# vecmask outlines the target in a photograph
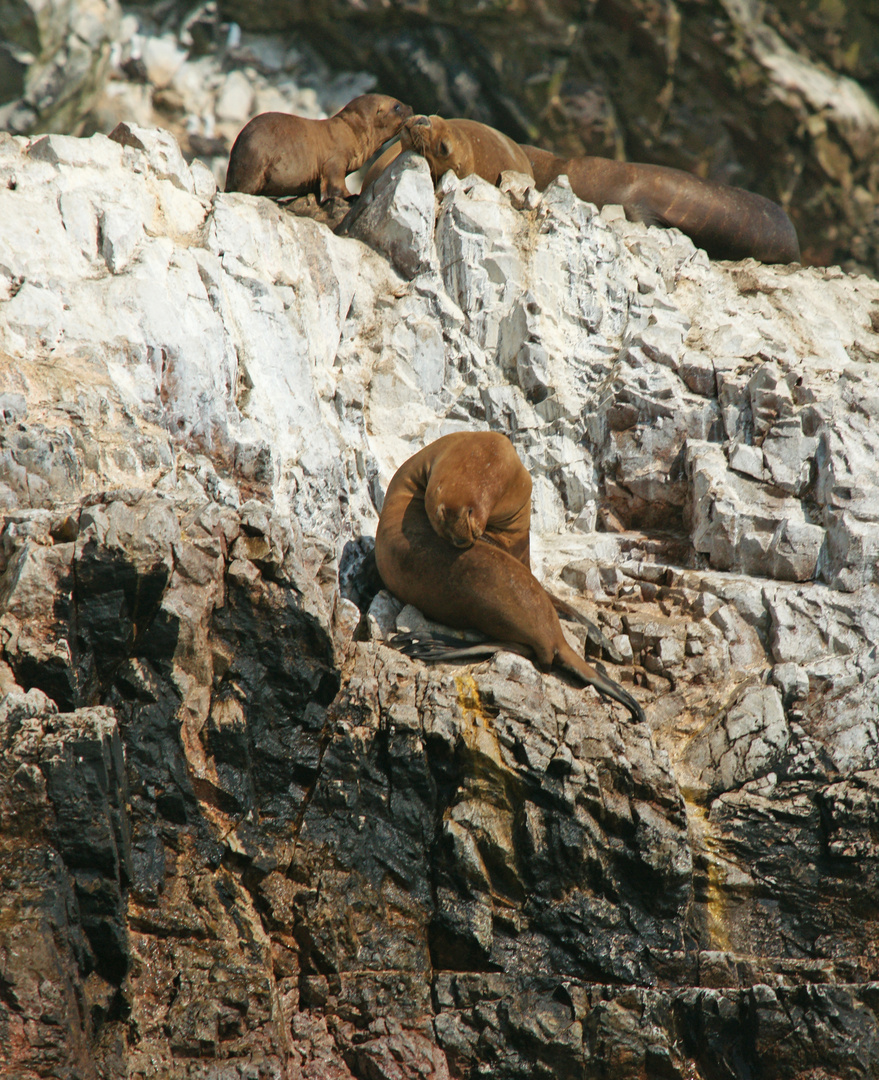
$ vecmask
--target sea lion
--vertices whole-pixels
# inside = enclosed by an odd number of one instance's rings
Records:
[[[786,263],[800,261],[800,248],[794,225],[781,206],[765,197],[739,188],[701,179],[685,171],[663,166],[622,162],[598,157],[561,158],[542,149],[523,145],[539,191],[561,174],[567,175],[573,191],[578,197],[599,207],[608,204],[621,204],[630,220],[680,229],[715,259],[740,259],[752,257],[765,263]]]
[[[531,168],[527,155],[520,146],[503,133],[482,123],[466,119],[444,119],[435,115],[429,117],[421,115],[408,118],[401,133],[400,149],[412,149],[426,158],[435,184],[445,172],[452,170],[460,179],[475,173],[492,183],[497,184],[503,171],[511,170],[531,175]]]
[[[412,108],[387,95],[365,94],[354,99],[328,120],[312,120],[286,113],[268,112],[254,117],[240,132],[232,148],[224,190],[277,197],[303,195],[315,191],[321,204],[331,197],[351,198],[345,183],[346,175],[360,168],[381,145],[396,134],[412,113]]]
[[[519,561],[530,571],[531,478],[508,438],[500,433],[466,433],[450,436],[432,463],[430,483],[425,493],[425,511],[436,534],[457,547],[468,547],[480,539],[501,548]],[[575,608],[543,586],[558,614],[585,627],[590,641],[614,661],[621,662],[623,657],[597,626]]]
[[[505,435],[489,432],[464,432],[441,437],[408,459],[397,471],[388,486],[376,534],[375,559],[382,582],[398,599],[415,606],[430,618],[456,629],[476,629],[487,635],[491,644],[468,649],[406,651],[435,659],[451,659],[485,649],[511,648],[521,653],[523,645],[543,669],[555,663],[594,686],[602,694],[623,704],[637,721],[644,721],[644,713],[637,701],[609,677],[590,666],[574,652],[564,636],[552,598],[530,571],[527,532],[523,539],[523,525],[530,522],[531,479]]]

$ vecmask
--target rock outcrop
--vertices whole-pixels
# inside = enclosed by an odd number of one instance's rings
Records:
[[[205,160],[221,184],[233,138],[254,114],[275,109],[318,119],[335,112],[356,95],[373,89],[393,94],[422,112],[481,119],[520,141],[542,145],[566,157],[588,154],[674,166],[706,178],[749,188],[781,203],[795,219],[805,262],[879,274],[879,52],[874,0],[802,5],[801,0],[774,0],[768,3],[660,4],[633,0],[572,5],[550,2],[495,5],[462,0],[441,4],[333,0],[329,2],[224,0],[221,4],[119,7],[114,0],[36,5],[32,0],[13,0],[3,9],[4,39],[0,44],[0,127],[25,135],[36,132],[109,133],[119,121],[172,129],[187,157]]]
[[[340,234],[258,197],[219,194],[209,169],[186,162],[168,134],[127,124],[108,137],[8,138],[0,143],[0,839],[4,866],[0,934],[0,1064],[8,1076],[205,1077],[864,1077],[879,1069],[876,962],[879,670],[877,636],[879,283],[833,270],[711,262],[684,237],[594,212],[559,181],[541,195],[515,174],[500,187],[447,177],[435,195],[424,162],[403,154]],[[539,577],[601,625],[628,663],[613,669],[645,706],[647,725],[632,725],[622,709],[509,653],[482,664],[423,666],[382,640],[417,617],[377,589],[368,559],[383,491],[395,468],[423,443],[448,431],[488,427],[508,433],[534,478],[534,560]]]
[[[89,110],[103,91],[111,69],[111,53],[119,38],[121,12],[117,0],[89,0],[88,4],[66,0],[6,0],[2,10],[2,38],[0,42],[0,129],[20,133],[40,131],[77,131]]]

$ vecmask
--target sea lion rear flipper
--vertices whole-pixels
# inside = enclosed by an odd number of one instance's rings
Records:
[[[646,718],[642,707],[631,694],[607,675],[603,665],[599,663],[593,666],[583,660],[575,653],[566,640],[562,639],[555,655],[555,662],[565,669],[575,674],[588,684],[594,687],[603,700],[609,698],[623,705],[629,712],[635,722],[645,722]]]
[[[629,712],[635,722],[646,723],[646,717],[642,708],[636,700],[616,682],[608,677],[602,665],[596,665],[600,670],[600,678],[587,680],[595,689],[604,701],[611,699],[623,705]]]

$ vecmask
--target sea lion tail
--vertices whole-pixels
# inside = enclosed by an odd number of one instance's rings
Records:
[[[572,606],[546,589],[545,589],[559,616],[582,625],[586,629],[588,640],[611,661],[619,664],[624,662],[623,656],[608,638],[594,623]]]

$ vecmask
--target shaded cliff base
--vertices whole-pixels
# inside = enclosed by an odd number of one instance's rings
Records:
[[[257,501],[234,509],[210,498],[182,461],[159,488],[94,498],[63,516],[39,511],[8,515],[3,536],[2,844],[4,851],[3,1051],[8,1075],[386,1077],[480,1076],[857,1077],[877,1068],[875,771],[842,764],[866,729],[827,722],[828,712],[858,709],[862,684],[828,697],[815,689],[794,709],[761,680],[708,679],[652,701],[650,728],[630,724],[620,710],[508,653],[477,666],[425,668],[377,642],[359,642],[339,666],[359,619],[344,601],[332,617],[318,588],[320,556]],[[659,620],[674,594],[660,586],[653,602],[629,601],[630,617]]]

